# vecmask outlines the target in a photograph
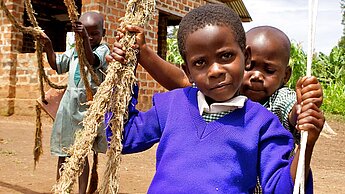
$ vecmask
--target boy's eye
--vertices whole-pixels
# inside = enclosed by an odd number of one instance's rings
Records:
[[[205,61],[203,60],[198,60],[194,62],[194,66],[199,67],[201,67],[205,65]]]
[[[267,68],[264,70],[269,74],[273,74],[277,71],[275,69]]]
[[[222,60],[227,60],[231,59],[232,55],[231,53],[223,53],[221,56]]]

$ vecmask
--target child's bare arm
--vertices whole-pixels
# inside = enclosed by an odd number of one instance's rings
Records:
[[[301,130],[308,131],[308,138],[306,147],[305,158],[305,171],[306,178],[309,173],[310,167],[310,163],[314,146],[319,136],[325,122],[325,118],[322,112],[319,107],[322,103],[318,104],[318,101],[308,101],[307,99],[311,96],[319,96],[320,98],[319,100],[322,100],[322,89],[321,92],[321,97],[319,92],[316,92],[316,95],[310,95],[310,91],[318,91],[317,87],[309,87],[310,90],[306,89],[311,84],[309,83],[314,83],[315,78],[304,77],[299,80],[298,81],[296,86],[297,102],[296,106],[300,107],[296,114],[296,128],[301,131]],[[299,155],[300,148],[299,145],[293,161],[291,168],[291,174],[293,178],[295,178]]]
[[[289,122],[291,126],[295,126],[296,124],[299,106],[299,104],[304,104],[313,103],[318,107],[322,106],[323,98],[323,93],[321,85],[318,81],[316,77],[312,76],[310,77],[303,77],[298,80],[296,86],[296,90],[297,98],[299,102],[295,104],[291,111],[289,115]]]
[[[52,69],[57,70],[56,59],[56,55],[53,49],[53,46],[51,41],[49,37],[45,34],[42,34],[44,35],[40,38],[42,39],[44,43],[44,47],[43,48],[46,53],[49,65],[50,65]]]
[[[72,30],[76,33],[80,34],[83,40],[83,44],[85,51],[85,55],[90,65],[95,66],[101,65],[99,63],[99,59],[94,55],[90,42],[88,33],[85,27],[81,22],[77,21],[77,22],[72,23]]]
[[[123,34],[126,30],[130,32],[137,33],[136,40],[136,44],[132,46],[139,50],[138,61],[148,72],[153,78],[165,88],[170,90],[178,88],[185,87],[191,85],[188,79],[183,70],[168,62],[159,57],[152,49],[148,47],[145,40],[144,29],[136,26],[127,26],[125,30],[118,31],[117,39],[122,38]],[[116,60],[122,63],[126,63],[125,57],[125,53],[122,49],[122,45],[115,42],[113,52],[106,58],[108,62],[112,60]]]
[[[310,168],[310,164],[312,156],[313,149],[323,127],[324,121],[325,123],[325,118],[321,110],[313,103],[307,103],[309,104],[304,104],[301,108],[301,112],[298,116],[297,125],[297,129],[299,130],[303,130],[308,131],[308,138],[306,147],[305,158],[305,170],[306,180],[309,173]],[[299,145],[298,148],[291,166],[291,173],[293,180],[294,178],[295,180],[298,161],[299,157],[300,147]]]

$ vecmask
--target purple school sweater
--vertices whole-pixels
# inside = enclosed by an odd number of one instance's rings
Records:
[[[293,139],[291,135],[280,123],[278,118],[260,104],[248,100],[243,108],[234,111],[217,120],[206,123],[198,111],[197,98],[197,89],[188,87],[154,95],[152,108],[146,112],[134,112],[125,126],[123,144],[123,153],[126,154],[144,151],[159,142],[156,155],[156,172],[147,193],[203,193],[253,193],[257,181],[256,177],[259,176],[264,193],[293,193],[293,184],[290,172],[291,159],[288,159],[293,146]],[[310,193],[312,191],[312,180],[311,175],[307,184]]]

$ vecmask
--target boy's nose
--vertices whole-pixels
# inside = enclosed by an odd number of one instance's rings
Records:
[[[250,77],[250,81],[263,81],[263,76],[261,72],[259,71],[253,71]]]
[[[224,75],[224,71],[222,65],[218,63],[213,63],[209,68],[209,74],[208,72],[209,77],[214,77],[216,78],[222,75],[223,73]]]

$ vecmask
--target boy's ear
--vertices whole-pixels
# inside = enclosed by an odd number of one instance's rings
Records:
[[[245,61],[245,65],[244,63],[245,67],[248,65],[250,65],[251,61],[251,47],[248,45],[247,45],[244,51]]]
[[[190,72],[186,64],[184,64],[186,63],[182,64],[182,68],[188,78],[188,79],[190,83],[194,83],[194,82],[190,74]]]
[[[288,65],[286,68],[284,80],[284,84],[286,84],[289,80],[291,76],[292,70],[290,66]]]

